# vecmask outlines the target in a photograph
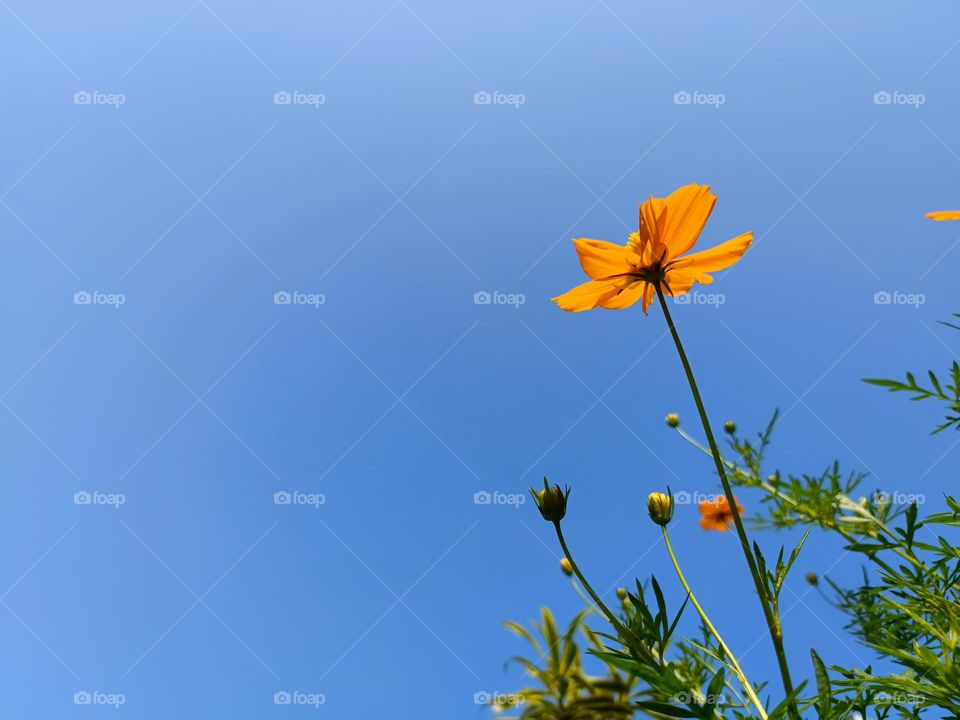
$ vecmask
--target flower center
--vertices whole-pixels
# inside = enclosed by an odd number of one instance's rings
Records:
[[[637,277],[649,283],[658,284],[664,280],[666,275],[666,267],[660,259],[653,264],[648,266],[635,266],[637,273]]]

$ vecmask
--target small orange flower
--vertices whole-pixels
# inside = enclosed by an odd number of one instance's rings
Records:
[[[654,299],[658,285],[666,295],[677,296],[687,293],[695,282],[710,284],[714,278],[707,273],[722,270],[736,263],[751,244],[754,234],[748,232],[708,250],[684,255],[694,246],[714,207],[716,197],[707,186],[692,184],[680,188],[665,198],[651,198],[640,205],[639,231],[631,233],[625,246],[600,240],[574,239],[582,269],[592,279],[553,299],[563,310],[575,312],[602,307],[609,309],[624,309],[641,300],[644,313]]]
[[[924,217],[937,221],[960,220],[960,211],[936,211],[928,214]]]
[[[723,532],[727,531],[733,519],[732,510],[727,499],[724,495],[720,495],[711,501],[701,501],[698,506],[701,515],[700,524],[703,529]],[[742,514],[743,508],[739,500],[735,498],[738,512]]]

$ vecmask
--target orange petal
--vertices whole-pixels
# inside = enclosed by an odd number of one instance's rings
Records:
[[[660,219],[663,215],[666,208],[666,200],[662,198],[656,198],[652,196],[640,205],[639,234],[639,243],[641,251],[653,243],[660,244]]]
[[[721,532],[727,532],[732,519],[729,515],[715,514],[706,514],[701,517],[700,522],[701,527],[705,530],[713,530]]]
[[[626,247],[605,241],[582,238],[573,240],[584,273],[593,280],[600,280],[628,272],[632,267],[627,258],[629,251]]]
[[[647,283],[644,289],[643,295],[642,310],[646,316],[648,313],[648,307],[652,304],[653,300],[656,295],[656,288],[653,284]]]
[[[960,211],[936,211],[928,214],[924,217],[937,221],[960,220]]]
[[[726,528],[723,517],[712,502],[702,502],[699,509],[701,513],[700,524],[704,530],[725,530]],[[705,510],[705,504],[707,507]]]
[[[695,269],[691,270],[678,270],[671,268],[667,273],[663,289],[665,294],[674,297],[684,294],[691,290],[694,283],[698,282],[705,285],[713,282],[713,277],[708,274],[700,272]]]
[[[636,303],[641,297],[648,284],[642,281],[637,281],[632,284],[624,288],[616,295],[607,300],[602,301],[599,305],[605,308],[614,310],[624,309]]]
[[[721,495],[711,500],[703,500],[698,503],[698,511],[703,515],[710,513],[715,512],[720,501]]]
[[[685,273],[696,273],[695,279],[700,282],[704,282],[700,276],[706,273],[724,269],[735,264],[750,246],[753,239],[753,232],[747,232],[710,249],[688,255],[678,259],[671,266],[673,271],[681,271]]]
[[[659,218],[660,239],[669,249],[669,258],[676,258],[690,250],[697,241],[715,205],[716,197],[707,185],[692,184],[677,189],[665,199],[665,210]]]
[[[592,280],[577,286],[565,293],[552,299],[561,309],[571,312],[578,312],[595,308],[602,305],[616,296],[627,286],[634,282],[631,277],[622,276],[601,280]]]

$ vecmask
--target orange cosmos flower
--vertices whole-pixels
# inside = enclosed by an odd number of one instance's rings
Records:
[[[727,531],[733,519],[732,510],[727,499],[724,495],[720,495],[711,501],[701,501],[698,506],[701,516],[700,523],[702,528],[706,530],[716,530],[722,532]],[[735,500],[738,512],[742,514],[743,508],[738,499]]]
[[[708,273],[724,269],[736,263],[751,244],[754,234],[748,232],[708,250],[684,255],[694,246],[714,207],[716,197],[707,186],[692,184],[678,189],[665,198],[651,198],[640,205],[639,231],[631,233],[625,246],[603,241],[583,238],[574,240],[582,269],[592,279],[553,299],[563,310],[575,312],[601,307],[609,309],[624,309],[641,300],[645,315],[659,287],[666,295],[677,296],[688,292],[695,282],[709,284],[714,279]]]
[[[936,211],[928,214],[924,217],[937,221],[960,220],[960,211]]]

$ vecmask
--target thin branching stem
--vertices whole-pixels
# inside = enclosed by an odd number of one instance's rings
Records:
[[[667,551],[677,575],[690,601],[697,611],[704,624],[714,637],[723,653],[728,658],[729,666],[737,676],[742,686],[762,719],[767,720],[767,715],[762,703],[757,696],[752,685],[741,668],[735,656],[707,615],[689,585],[682,571],[670,541],[666,526],[661,527]]]
[[[725,458],[721,457],[722,461],[727,468],[742,478],[746,482],[760,488],[771,496],[795,508],[798,513],[802,508],[797,500],[782,492],[757,475],[746,471]],[[921,571],[925,572],[929,569],[915,554],[907,552],[897,545],[889,548],[892,551]],[[690,435],[681,427],[677,427],[676,432],[688,442],[705,454],[712,455],[710,450]],[[889,528],[871,515],[862,515],[883,531],[896,543],[897,538]],[[848,542],[852,543],[856,542],[856,538],[837,524],[823,526],[835,531]],[[883,569],[891,573],[897,574],[889,565],[877,557],[875,553],[870,553],[865,556]]]
[[[603,602],[582,574],[577,564],[573,558],[566,543],[559,521],[554,521],[554,525],[558,539],[565,556],[569,562],[574,573],[595,604],[603,613],[618,632],[625,638],[631,637],[627,630],[619,620],[609,609]]]

